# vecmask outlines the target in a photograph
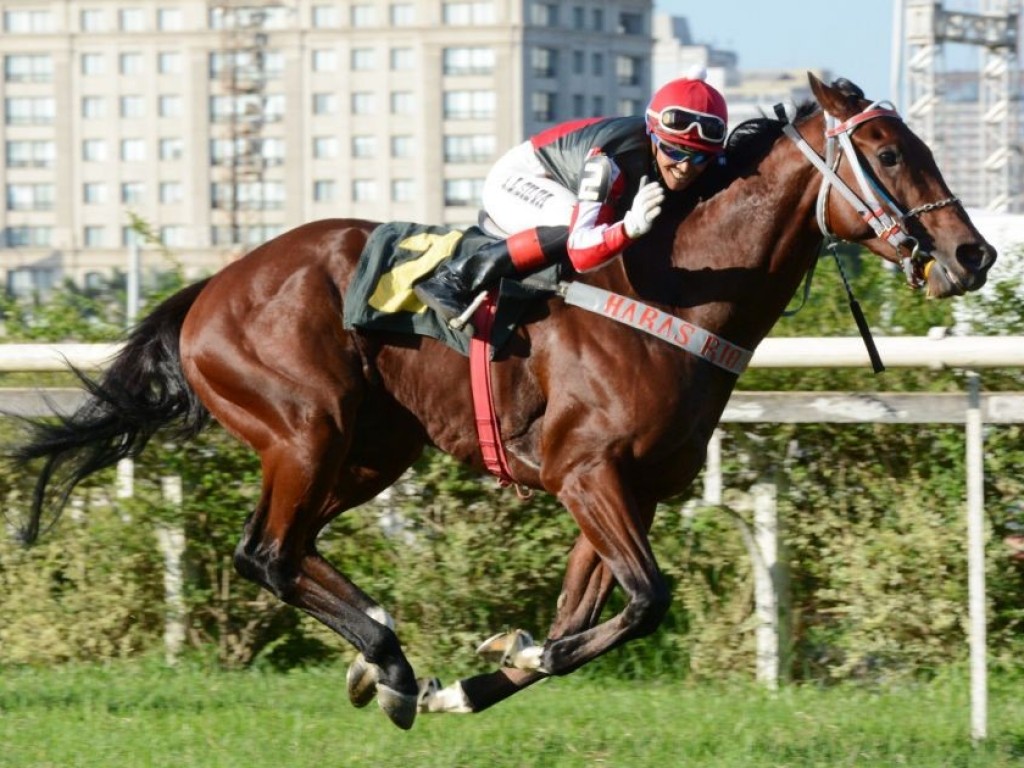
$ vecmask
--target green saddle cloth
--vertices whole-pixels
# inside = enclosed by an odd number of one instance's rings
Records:
[[[496,240],[475,226],[462,231],[445,227],[405,222],[391,222],[379,225],[370,235],[344,299],[343,325],[349,329],[380,330],[429,336],[443,342],[461,354],[468,356],[472,328],[456,332],[416,297],[412,287],[430,274],[440,263],[459,254],[463,248],[477,249]],[[492,334],[492,347],[499,350],[512,334],[522,314],[531,303],[555,290],[558,276],[558,264],[530,277],[530,285],[503,279],[498,288],[498,302]]]

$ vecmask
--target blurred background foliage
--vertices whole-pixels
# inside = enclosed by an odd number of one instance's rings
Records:
[[[795,679],[822,681],[925,675],[966,657],[966,574],[963,428],[954,426],[728,424],[722,427],[726,500],[736,499],[757,483],[776,482],[793,595],[791,673]],[[13,534],[31,492],[32,476],[5,467],[0,484],[7,535],[0,536],[0,665],[96,661],[160,652],[163,640],[163,560],[155,542],[161,525],[184,531],[188,650],[226,668],[256,665],[285,668],[351,657],[355,652],[326,629],[236,576],[231,554],[260,488],[255,455],[215,426],[189,445],[154,441],[136,464],[135,497],[116,499],[113,471],[98,474],[78,489],[62,518],[32,549],[21,548]],[[411,661],[421,674],[467,674],[487,668],[472,652],[480,640],[501,629],[523,627],[542,639],[557,600],[566,556],[577,532],[569,516],[545,493],[525,501],[429,449],[399,483],[373,502],[341,515],[321,536],[321,551],[394,615]],[[582,672],[591,675],[699,677],[751,676],[754,665],[753,585],[749,559],[737,521],[750,513],[700,506],[700,482],[688,496],[662,505],[653,529],[654,549],[675,593],[673,608],[659,633],[615,652]],[[1024,445],[1020,426],[988,426],[985,445],[990,649],[995,662],[1011,665],[1024,654],[1024,563],[1003,542],[1023,524]],[[4,341],[100,341],[117,339],[123,327],[123,280],[114,279],[106,292],[84,293],[69,286],[47,302],[0,302]],[[926,302],[876,259],[846,249],[839,256],[874,331],[881,335],[924,335],[932,327],[962,328],[952,302]],[[751,370],[739,381],[742,390],[964,391],[964,374],[958,371],[892,370],[878,377],[868,370]],[[856,335],[835,264],[822,260],[806,307],[777,325],[774,335]],[[972,334],[1022,333],[1021,286],[1006,284],[956,303],[986,320]],[[1021,390],[1021,370],[984,371],[984,389]],[[1,374],[0,386],[53,385],[67,377]],[[162,497],[161,477],[180,475],[185,495],[181,506]],[[179,277],[164,275],[151,305],[182,285]],[[19,423],[0,418],[0,441],[19,440]],[[616,594],[608,610],[622,606]]]

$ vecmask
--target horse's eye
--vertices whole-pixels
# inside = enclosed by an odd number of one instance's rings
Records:
[[[896,151],[891,149],[886,149],[879,153],[878,158],[882,165],[888,167],[892,167],[899,163],[900,157]]]

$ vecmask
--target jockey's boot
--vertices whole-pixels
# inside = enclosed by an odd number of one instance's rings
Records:
[[[463,252],[439,265],[431,276],[414,285],[414,292],[421,301],[440,315],[446,322],[458,317],[468,308],[477,294],[494,285],[502,278],[528,274],[540,269],[565,252],[565,246],[568,236],[568,227],[537,227],[512,235],[508,239],[494,242],[474,251]]]

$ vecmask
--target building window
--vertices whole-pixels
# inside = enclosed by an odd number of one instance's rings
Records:
[[[591,73],[595,76],[604,76],[604,54],[599,52],[594,52],[592,55],[592,62]]]
[[[120,160],[128,162],[140,162],[146,160],[145,143],[144,139],[125,139],[120,142]]]
[[[159,234],[160,242],[166,247],[179,247],[184,245],[184,234],[185,228],[181,225],[164,225],[160,227]]]
[[[4,229],[4,241],[8,247],[50,247],[52,240],[52,228],[47,226],[12,226]]]
[[[390,69],[393,71],[405,71],[415,69],[415,53],[413,48],[402,47],[404,48],[392,48],[389,55],[390,61]]]
[[[558,5],[554,3],[549,3],[533,2],[531,8],[530,18],[532,25],[550,28],[558,27]]]
[[[103,54],[95,53],[86,53],[81,55],[81,73],[84,75],[100,75],[105,73],[106,69],[106,61]]]
[[[408,91],[397,91],[390,94],[390,112],[394,115],[414,115],[416,110],[415,93]]]
[[[6,191],[7,211],[41,211],[52,210],[54,203],[54,185],[49,183],[27,183],[23,184],[7,184]]]
[[[584,73],[585,65],[585,55],[583,51],[577,50],[572,51],[572,75],[581,75]]]
[[[162,204],[175,204],[183,201],[183,188],[181,183],[177,181],[165,181],[160,183],[158,188],[159,202]]]
[[[142,96],[134,95],[120,97],[119,104],[119,113],[121,118],[141,118],[144,114],[144,101]]]
[[[390,153],[392,158],[407,158],[413,156],[414,141],[412,136],[404,135],[392,136],[390,142]]]
[[[139,8],[127,8],[119,10],[119,29],[123,32],[137,32],[144,31],[145,27],[145,18],[143,10]]]
[[[571,117],[585,117],[585,97],[580,94],[574,94],[572,97],[572,113]]]
[[[280,165],[284,163],[285,155],[285,140],[282,138],[265,138],[259,143],[258,152],[263,159],[266,165]]]
[[[351,156],[354,158],[373,158],[376,154],[376,137],[371,135],[358,135],[352,137],[351,144]]]
[[[338,157],[338,140],[336,136],[319,136],[313,137],[312,146],[312,154],[315,159],[330,159]]]
[[[119,57],[119,71],[121,75],[130,76],[138,75],[142,73],[142,64],[143,60],[141,54],[136,52],[122,53]]]
[[[557,77],[557,51],[550,48],[536,47],[531,50],[532,66],[534,76],[540,78],[552,78]]]
[[[485,75],[493,73],[495,65],[495,52],[493,48],[487,47],[453,47],[443,49],[442,59],[443,75]]]
[[[159,159],[162,161],[170,161],[182,159],[184,152],[183,139],[178,137],[171,138],[161,138],[158,143],[159,153]]]
[[[637,57],[619,55],[616,59],[616,73],[617,81],[620,86],[636,86],[641,84],[642,61]]]
[[[51,97],[14,97],[5,99],[5,117],[7,125],[44,125],[53,124],[55,117],[55,99]]]
[[[444,162],[449,163],[481,163],[493,160],[496,146],[496,138],[488,133],[479,135],[463,135],[445,136],[443,144],[444,152]]]
[[[23,33],[32,34],[54,32],[53,15],[47,10],[8,10],[3,13],[3,27],[5,32],[16,34]]]
[[[352,200],[355,202],[371,202],[377,200],[377,184],[376,180],[370,179],[357,179],[352,181]]]
[[[336,93],[314,93],[312,109],[314,115],[334,115],[338,113],[338,98]]]
[[[475,90],[471,91],[446,91],[443,95],[443,119],[489,119],[494,117],[496,104],[496,94],[492,91]]]
[[[337,184],[335,180],[315,180],[313,183],[313,198],[315,202],[332,202],[337,200]]]
[[[162,95],[158,97],[158,115],[162,118],[175,118],[180,117],[183,113],[183,100],[181,96],[177,95]]]
[[[446,179],[444,183],[444,205],[451,206],[479,207],[484,179]]]
[[[162,31],[180,31],[183,27],[183,14],[181,9],[177,8],[162,8],[157,10],[157,28]]]
[[[5,149],[6,164],[8,168],[46,168],[53,167],[55,160],[55,142],[48,140],[17,140],[6,142]]]
[[[129,225],[127,226],[123,226],[121,232],[121,245],[125,247],[135,245],[141,245],[143,241],[141,236],[134,226]]]
[[[157,69],[159,74],[179,74],[182,70],[182,55],[178,52],[160,52],[157,56]]]
[[[415,26],[416,20],[415,5],[411,3],[391,3],[389,10],[389,19],[391,27],[402,27]]]
[[[556,97],[554,93],[540,91],[536,91],[531,94],[531,106],[533,119],[540,122],[554,122],[556,113],[555,108]]]
[[[391,200],[394,202],[412,202],[415,198],[415,181],[412,179],[396,179],[391,181]]]
[[[603,32],[604,30],[604,8],[594,8],[592,11],[592,27],[594,31]]]
[[[351,69],[354,71],[364,71],[376,69],[376,51],[371,48],[356,48],[351,50]]]
[[[53,64],[52,57],[47,54],[19,54],[4,56],[4,74],[6,82],[51,82],[53,77]]]
[[[97,248],[106,246],[106,231],[104,226],[90,225],[83,228],[83,246]]]
[[[105,140],[101,139],[87,139],[82,141],[82,160],[88,162],[104,162],[107,158],[107,145]]]
[[[444,24],[456,26],[494,24],[496,16],[494,2],[444,2],[442,6],[442,20]]]
[[[83,119],[98,119],[106,116],[106,98],[98,96],[83,96],[81,102],[81,115]]]
[[[106,183],[100,182],[88,182],[83,184],[83,203],[89,205],[93,205],[106,204],[108,197],[107,192],[108,188]]]
[[[376,26],[377,22],[377,10],[374,5],[358,4],[351,7],[351,26],[358,28]]]
[[[594,96],[592,100],[592,112],[591,116],[596,117],[601,117],[605,115],[605,104],[603,96]]]
[[[144,182],[136,181],[131,182],[126,182],[121,184],[121,202],[125,204],[137,204],[142,202],[144,194]]]
[[[375,113],[376,109],[376,105],[375,94],[371,92],[354,92],[351,96],[351,110],[353,114],[367,115]]]
[[[640,101],[636,99],[622,98],[619,101],[618,115],[623,116],[631,116],[643,114],[643,110]]]
[[[642,35],[645,33],[644,26],[644,17],[642,13],[624,12],[619,13],[619,20],[618,33],[628,35]]]
[[[79,18],[81,31],[86,32],[105,32],[107,27],[105,11],[97,9],[87,9],[82,11]]]
[[[318,49],[312,51],[312,67],[313,71],[322,72],[333,72],[337,70],[337,52],[332,49]]]
[[[312,9],[311,25],[315,28],[336,28],[340,27],[340,13],[338,7],[333,5],[314,5]]]

